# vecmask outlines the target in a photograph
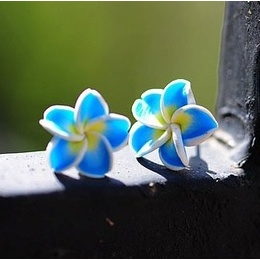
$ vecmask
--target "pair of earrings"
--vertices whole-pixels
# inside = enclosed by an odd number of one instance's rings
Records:
[[[190,82],[182,79],[171,81],[164,89],[151,89],[146,91],[133,103],[132,110],[133,116],[137,120],[132,127],[129,119],[122,115],[110,113],[108,105],[102,96],[95,90],[88,88],[81,94],[77,100],[74,108],[68,106],[56,105],[49,107],[44,113],[43,118],[39,122],[47,131],[54,135],[47,147],[49,158],[51,168],[56,172],[61,172],[72,167],[76,167],[81,174],[91,177],[98,178],[104,177],[106,173],[111,170],[113,162],[113,152],[118,150],[125,146],[127,142],[137,157],[142,157],[158,148],[159,156],[163,164],[168,168],[175,171],[180,170],[188,166],[188,158],[185,150],[185,146],[194,146],[199,144],[206,140],[218,128],[218,123],[210,112],[205,108],[196,104],[194,96],[191,89]]]

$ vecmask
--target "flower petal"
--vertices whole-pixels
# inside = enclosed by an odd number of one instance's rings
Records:
[[[185,148],[184,147],[183,140],[181,134],[180,126],[176,124],[171,124],[172,136],[173,143],[175,147],[177,153],[180,159],[185,166],[188,166],[188,160]]]
[[[164,165],[169,169],[177,171],[182,169],[185,168],[185,165],[184,165],[179,157],[174,144],[173,143],[171,138],[170,140],[163,145],[159,148],[159,156]]]
[[[207,139],[218,127],[218,123],[210,112],[205,108],[201,106],[195,105],[188,105],[181,108],[175,112],[172,118],[172,122],[179,125],[181,129],[183,141],[185,146],[192,146],[197,145],[201,143]]]
[[[75,121],[78,127],[81,131],[84,131],[84,126],[85,128],[86,124],[95,119],[101,116],[108,115],[109,111],[108,105],[101,95],[95,90],[88,88],[82,93],[81,94],[77,100],[75,107]]]
[[[161,130],[148,127],[144,125],[139,122],[136,122],[132,127],[129,134],[129,145],[136,153],[135,157],[141,157],[153,151],[165,143],[171,137],[170,135],[170,131],[168,130]]]
[[[50,107],[44,112],[44,118],[38,122],[44,127],[44,128],[52,134],[56,136],[58,136],[67,140],[76,141],[81,141],[84,137],[78,133],[76,127],[75,129],[74,116],[74,109],[70,107],[66,106],[59,105],[55,105]]]
[[[126,143],[128,139],[128,131],[130,127],[131,124],[128,118],[124,116],[117,114],[109,114],[109,115],[95,121],[88,125],[86,129],[86,132],[97,132],[101,134],[107,139],[111,146],[114,151],[118,150],[123,147]]]
[[[150,127],[156,128],[159,129],[165,129],[165,125],[166,123],[161,114],[160,102],[163,91],[162,89],[152,89],[147,91],[146,91],[142,94],[141,99],[137,99],[134,103],[132,107],[132,113],[136,120]]]
[[[72,142],[56,137],[54,137],[50,142],[47,147],[47,152],[49,153],[49,157],[51,168],[55,171],[59,172],[67,169],[71,167],[76,165],[82,158],[86,149],[87,145],[86,144],[86,140],[79,142]]]
[[[77,167],[81,174],[91,177],[98,178],[102,178],[112,167],[113,159],[112,154],[112,150],[108,141],[102,135],[95,133],[92,132],[87,134],[88,145],[88,149],[85,154],[83,158]]]
[[[195,100],[190,86],[190,82],[186,80],[180,79],[171,82],[166,86],[162,95],[161,100],[161,108],[163,116],[165,120],[165,121],[169,123],[171,119],[174,112],[181,107],[186,105],[189,104],[195,104]]]

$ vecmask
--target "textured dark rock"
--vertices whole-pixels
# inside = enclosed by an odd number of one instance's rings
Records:
[[[259,137],[259,113],[260,105],[259,101],[260,79],[259,75],[260,71],[260,2],[243,1],[241,2],[226,2],[225,22],[223,30],[219,77],[219,87],[218,108],[217,112],[218,118],[221,128],[225,131],[225,135],[220,134],[220,139],[224,140],[224,142],[229,143],[233,150],[233,157],[237,162],[242,164],[248,159],[259,161],[255,155],[259,155],[259,148],[260,144]]]

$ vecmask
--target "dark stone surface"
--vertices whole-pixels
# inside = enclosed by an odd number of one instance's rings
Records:
[[[220,133],[220,138],[233,148],[233,158],[239,163],[243,164],[247,159],[251,159],[258,163],[258,156],[260,151],[259,130],[259,106],[260,76],[259,78],[260,68],[260,2],[242,1],[240,2],[226,2],[225,22],[223,30],[219,77],[219,92],[217,114],[221,129],[225,131],[225,134]]]
[[[232,161],[226,159],[228,151],[212,138],[197,149],[189,149],[191,168],[178,172],[173,172],[160,165],[155,154],[148,159],[135,159],[127,147],[116,153],[114,169],[104,179],[98,180],[81,177],[73,170],[58,174],[53,173],[48,166],[45,152],[0,155],[0,258],[223,258],[260,257],[260,244],[259,174],[248,174],[232,165]],[[252,173],[252,169],[247,169],[247,173]]]
[[[175,185],[171,184],[164,186],[125,188],[111,191],[98,189],[94,192],[85,192],[81,189],[77,192],[62,192],[45,195],[39,194],[35,196],[7,199],[1,198],[0,202],[1,208],[0,228],[1,250],[0,256],[6,258],[118,258],[260,258],[260,252],[259,187],[254,184],[243,181],[234,187],[232,180],[220,182],[198,183],[190,187],[192,183],[186,183]]]

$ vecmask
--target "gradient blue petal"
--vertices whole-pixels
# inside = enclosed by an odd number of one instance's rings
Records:
[[[86,145],[85,141],[77,142],[72,142],[56,137],[54,137],[48,145],[47,150],[48,154],[49,152],[49,157],[51,168],[55,171],[59,172],[67,169],[73,166],[75,166],[82,157],[86,149]]]
[[[172,118],[172,122],[180,125],[183,141],[185,146],[190,146],[197,145],[206,140],[218,127],[218,123],[213,116],[210,111],[205,108],[201,106],[195,105],[188,105],[181,108],[174,114]]]
[[[136,122],[132,127],[130,130],[129,135],[129,145],[132,150],[136,153],[136,157],[141,157],[151,152],[159,147],[164,144],[167,140],[171,138],[170,131],[161,130],[148,127],[144,125],[139,122]]]
[[[87,137],[88,143],[88,148],[84,156],[81,161],[78,165],[77,167],[81,174],[91,177],[98,178],[102,178],[112,167],[113,161],[112,154],[112,150],[109,143],[105,138],[98,134],[94,133],[89,133]]]
[[[48,131],[53,134],[68,140],[82,140],[82,136],[76,131],[74,119],[74,109],[70,107],[66,106],[59,105],[55,105],[47,109],[44,113],[44,117],[41,121],[40,119],[40,124]]]
[[[186,167],[185,166],[182,162],[178,155],[175,147],[172,141],[173,140],[170,140],[167,142],[159,148],[159,156],[164,165],[169,169],[177,171],[182,169]]]
[[[128,118],[124,116],[112,113],[107,116],[88,125],[86,130],[88,131],[97,132],[101,134],[107,139],[111,146],[114,151],[118,150],[123,147],[126,143],[128,139],[128,131],[130,127],[131,124]]]
[[[143,99],[137,99],[134,103],[132,107],[132,113],[136,120],[148,126],[153,127],[160,129],[165,128],[165,121],[162,116],[160,104],[161,96],[164,90],[160,89],[152,89],[143,93],[141,97]]]
[[[170,122],[171,119],[174,112],[181,107],[186,105],[189,104],[194,104],[195,100],[190,86],[190,82],[185,80],[179,79],[180,80],[175,80],[169,83],[165,88],[161,98],[161,108],[163,116],[166,122]]]
[[[93,90],[89,88],[84,91],[79,97],[76,103],[75,108],[75,120],[78,127],[82,132],[87,123],[88,123],[93,120],[94,120],[99,117],[107,115],[109,112],[108,106],[106,102],[100,94],[95,90]]]

